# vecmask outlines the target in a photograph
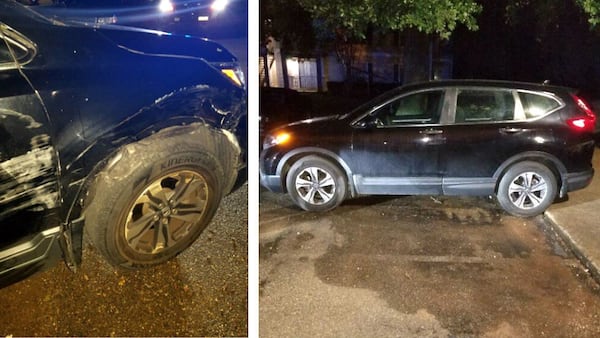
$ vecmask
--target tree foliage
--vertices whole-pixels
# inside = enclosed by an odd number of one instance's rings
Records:
[[[261,0],[261,16],[265,16],[270,26],[263,25],[263,29],[283,41],[285,50],[307,50],[336,51],[349,75],[355,55],[354,46],[373,43],[371,37],[385,34],[390,31],[400,32],[404,56],[404,81],[422,77],[425,72],[414,70],[423,66],[425,58],[417,49],[428,48],[427,44],[417,43],[432,37],[448,38],[454,36],[452,45],[456,46],[454,54],[458,63],[465,61],[454,71],[462,69],[462,76],[486,76],[512,79],[535,80],[543,78],[576,85],[584,81],[579,78],[588,74],[600,74],[600,68],[594,60],[598,54],[596,50],[600,28],[600,0],[359,0]],[[406,71],[416,72],[418,76],[409,76]],[[595,82],[588,87],[597,86]]]
[[[343,30],[346,35],[356,38],[364,38],[368,28],[373,27],[381,29],[400,30],[411,28],[427,34],[436,34],[445,38],[449,37],[458,24],[463,24],[472,31],[477,29],[476,15],[481,11],[481,6],[474,0],[330,0],[326,1],[318,0],[297,0],[316,19],[322,20],[326,25],[335,30]]]
[[[593,26],[599,25],[600,21],[600,0],[575,0],[587,14],[589,23]]]
[[[483,12],[478,16],[479,30],[475,32],[460,28],[453,33],[452,42],[454,59],[453,70],[454,76],[461,78],[477,77],[538,82],[548,80],[552,83],[583,89],[595,97],[600,97],[600,65],[597,61],[597,57],[600,53],[600,29],[592,23],[592,16],[581,7],[579,1],[533,0],[482,0]]]

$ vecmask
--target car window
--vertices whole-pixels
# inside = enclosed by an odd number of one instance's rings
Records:
[[[439,123],[440,115],[443,99],[443,90],[436,90],[434,91],[425,91],[411,94],[401,97],[386,104],[378,109],[374,114],[382,125],[387,126],[413,124],[424,124]]]
[[[457,97],[455,123],[471,122],[505,121],[514,119],[515,105],[514,97],[512,91],[506,90],[487,90],[470,89],[466,90],[459,90]]]
[[[533,118],[537,117],[542,116],[557,108],[561,105],[557,100],[550,97],[528,92],[520,92],[519,95],[523,108],[526,118]]]

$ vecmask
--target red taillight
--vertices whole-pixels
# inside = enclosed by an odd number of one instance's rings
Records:
[[[595,130],[596,116],[587,103],[582,99],[575,95],[572,95],[580,111],[584,113],[584,115],[571,118],[567,120],[567,124],[572,128],[579,131],[587,131],[592,132]]]
[[[595,121],[591,119],[583,117],[579,118],[572,118],[568,120],[567,121],[568,125],[574,129],[582,131],[594,131],[595,125]]]

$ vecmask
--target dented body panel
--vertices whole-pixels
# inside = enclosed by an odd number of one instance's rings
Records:
[[[55,258],[58,244],[62,246],[62,255],[70,266],[76,266],[81,256],[81,239],[85,193],[93,177],[120,148],[169,127],[193,125],[226,131],[236,138],[242,149],[246,148],[246,91],[223,74],[220,69],[238,67],[235,57],[217,43],[189,37],[168,36],[142,30],[76,26],[63,22],[48,19],[12,1],[2,1],[0,8],[0,284],[10,274],[10,282],[18,279],[19,273],[13,267],[19,259],[17,248],[22,248],[26,264],[22,263],[23,276],[33,273]],[[245,165],[245,152],[243,149],[234,170],[243,172]]]

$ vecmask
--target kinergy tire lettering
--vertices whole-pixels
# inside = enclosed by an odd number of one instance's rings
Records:
[[[184,157],[186,158],[181,158],[171,159],[161,164],[161,170],[163,170],[177,165],[188,164],[195,164],[201,162],[201,159],[196,157]]]

